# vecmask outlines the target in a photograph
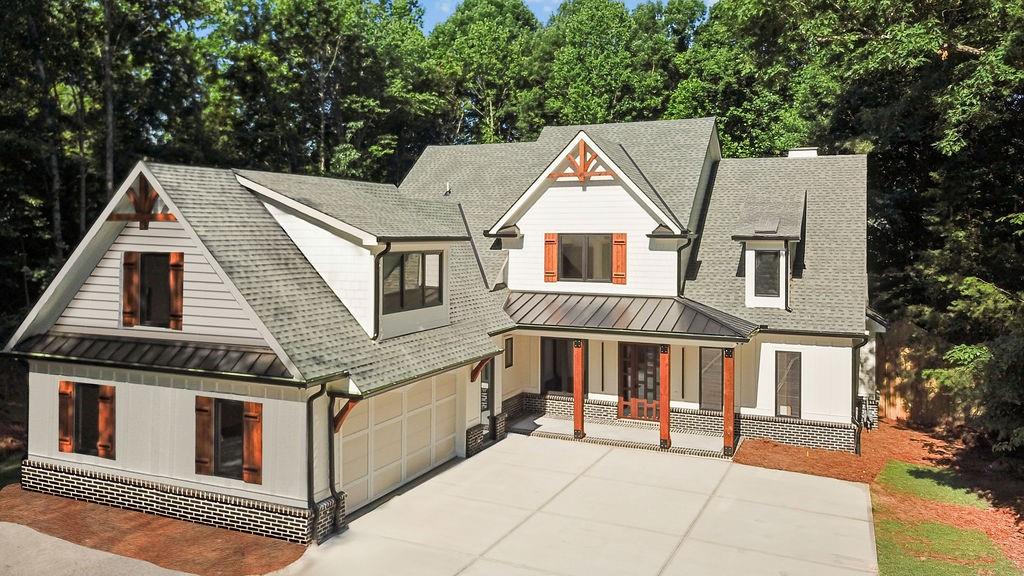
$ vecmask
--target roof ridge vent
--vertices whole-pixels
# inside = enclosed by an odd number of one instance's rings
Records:
[[[799,147],[788,150],[787,157],[818,157],[818,147]]]

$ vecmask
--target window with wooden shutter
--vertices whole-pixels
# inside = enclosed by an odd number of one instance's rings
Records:
[[[214,418],[213,411],[214,399],[210,397],[196,396],[195,401],[195,416],[196,424],[195,447],[195,474],[212,475],[214,471]]]
[[[96,446],[98,456],[111,459],[115,459],[115,386],[101,385],[98,389],[98,438]]]
[[[183,323],[183,291],[184,269],[184,252],[171,252],[169,258],[169,281],[170,295],[169,328],[175,330],[181,330]]]
[[[122,271],[122,326],[127,327],[137,326],[139,319],[139,286],[140,282],[139,257],[139,252],[125,252],[123,256]]]
[[[615,284],[626,284],[627,280],[626,269],[626,248],[627,246],[626,241],[627,235],[624,233],[614,233],[612,236],[612,282]]]
[[[59,401],[59,434],[58,447],[60,452],[74,452],[75,443],[74,438],[75,421],[74,417],[75,397],[74,399],[75,386],[73,382],[67,381],[60,381],[58,385]]]
[[[244,431],[243,468],[243,479],[246,483],[261,484],[262,474],[262,403],[245,402],[243,415]]]
[[[544,239],[544,282],[554,282],[558,281],[558,255],[559,249],[558,234],[554,233],[546,233]]]

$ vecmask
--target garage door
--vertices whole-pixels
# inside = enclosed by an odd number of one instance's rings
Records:
[[[455,456],[456,410],[455,375],[450,373],[414,383],[359,403],[346,420],[342,430],[341,454],[342,470],[342,488],[347,495],[346,504],[348,511],[352,511],[387,493]]]

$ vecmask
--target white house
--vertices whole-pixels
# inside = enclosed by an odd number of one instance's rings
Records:
[[[7,345],[4,353],[28,361],[30,397],[29,451],[22,473],[24,487],[302,542],[324,538],[345,523],[345,516],[452,458],[471,456],[512,431],[594,442],[624,443],[608,430],[629,429],[631,446],[728,458],[745,437],[816,447],[857,452],[861,427],[873,420],[873,339],[884,323],[867,311],[865,157],[802,154],[779,158],[722,159],[714,119],[688,120],[546,128],[534,143],[429,147],[399,187],[316,177],[139,162]]]

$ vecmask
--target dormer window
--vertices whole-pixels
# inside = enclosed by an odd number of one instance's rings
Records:
[[[170,319],[170,281],[169,253],[142,253],[140,259],[140,325],[147,326],[168,328]]]
[[[383,314],[388,314],[438,306],[442,304],[442,252],[409,252],[388,254],[383,257],[382,308]]]
[[[183,330],[184,284],[184,252],[125,252],[123,256],[121,281],[122,299],[122,327],[136,327],[160,328],[175,330]]]
[[[789,269],[790,243],[783,240],[744,240],[744,249],[745,303],[748,308],[771,308],[786,309]]]
[[[754,256],[754,293],[755,297],[777,298],[781,293],[780,270],[780,251],[756,250]]]

